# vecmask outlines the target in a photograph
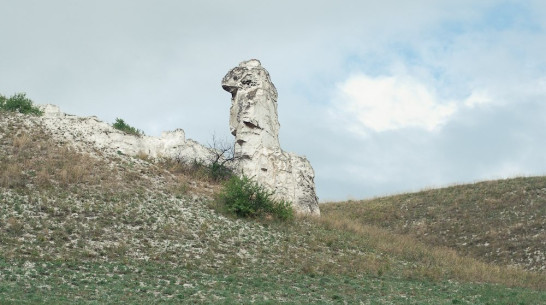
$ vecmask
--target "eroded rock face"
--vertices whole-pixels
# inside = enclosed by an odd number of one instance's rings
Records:
[[[241,63],[226,74],[222,81],[222,88],[231,93],[230,130],[235,137],[235,155],[238,160],[237,169],[240,173],[252,178],[274,192],[278,198],[291,201],[294,207],[299,213],[320,215],[314,182],[314,172],[309,162],[306,158],[282,151],[278,137],[280,125],[278,121],[277,104],[277,91],[271,80],[268,72],[261,65],[260,61],[253,59]]]
[[[100,121],[96,116],[86,117],[82,117],[66,114],[61,111],[58,106],[52,105],[42,105],[41,108],[45,114],[40,118],[44,126],[50,130],[53,136],[63,141],[69,141],[76,145],[91,146],[103,151],[113,153],[122,153],[128,155],[133,155],[144,154],[152,158],[164,157],[167,158],[175,158],[187,161],[198,160],[205,163],[212,159],[213,153],[209,148],[205,147],[194,141],[186,138],[183,130],[179,129],[163,132],[161,137],[143,136],[130,135],[114,128],[110,124]]]

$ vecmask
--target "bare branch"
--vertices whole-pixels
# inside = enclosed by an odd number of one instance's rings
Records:
[[[230,144],[226,139],[220,140],[213,134],[212,139],[212,143],[209,143],[208,146],[213,152],[212,160],[210,160],[212,164],[217,164],[224,165],[229,162],[236,161],[235,153],[234,144]]]

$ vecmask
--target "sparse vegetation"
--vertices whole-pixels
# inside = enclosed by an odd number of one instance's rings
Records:
[[[362,223],[359,217],[351,217],[353,205],[323,205],[321,219],[298,217],[295,222],[259,221],[223,216],[208,207],[214,192],[221,192],[222,186],[211,178],[198,179],[176,162],[154,163],[146,158],[104,153],[93,148],[76,148],[53,138],[34,118],[0,112],[0,304],[112,304],[233,303],[412,304],[546,304],[546,275],[500,264],[492,264],[464,255],[445,246],[436,246],[409,234],[398,234],[389,227]],[[524,197],[533,194],[528,188],[526,193],[516,193]],[[488,194],[485,186],[480,192]]]
[[[34,106],[32,100],[26,97],[26,93],[18,93],[8,98],[0,94],[0,110],[12,112],[18,112],[24,114],[36,115],[41,116],[43,113],[38,107]]]
[[[495,264],[520,266],[529,270],[546,272],[546,177],[529,177],[503,180],[490,181],[419,192],[352,202],[327,204],[320,209],[330,217],[343,218],[355,223],[378,226],[399,234],[409,235],[430,245],[448,247],[464,255],[468,255],[477,259]]]
[[[170,172],[180,174],[191,177],[195,180],[216,184],[228,180],[233,174],[230,169],[219,163],[212,163],[208,164],[200,160],[194,159],[190,161],[178,161],[175,159],[164,158],[159,160],[157,164],[161,167],[166,169]]]
[[[234,147],[225,141],[218,141],[213,134],[212,140],[212,144],[209,144],[208,147],[212,153],[207,160],[192,159],[188,160],[181,155],[180,154],[173,159],[164,159],[159,162],[164,166],[166,165],[171,171],[178,172],[182,172],[193,177],[193,178],[214,183],[222,182],[230,179],[233,175],[233,170],[227,165],[237,161],[234,152]]]
[[[209,144],[209,148],[212,150],[213,154],[210,161],[209,159],[209,165],[208,165],[211,177],[217,182],[221,181],[225,181],[229,179],[233,176],[233,172],[227,165],[238,161],[238,159],[235,155],[234,145],[229,143],[224,140],[218,140],[214,134],[212,137],[212,144]]]
[[[295,215],[290,203],[282,200],[277,200],[273,199],[273,192],[270,192],[256,182],[245,176],[241,177],[233,176],[224,185],[224,187],[218,196],[219,205],[226,207],[226,210],[240,217],[258,217],[263,218],[272,217],[284,221],[292,219]]]
[[[143,131],[129,125],[122,119],[118,118],[116,118],[116,122],[112,125],[113,127],[126,133],[129,134],[137,136],[141,136],[145,134],[144,133]]]
[[[226,166],[225,165],[218,162],[214,162],[207,166],[209,170],[211,178],[215,181],[218,182],[227,180],[234,175],[233,174],[233,173],[231,169],[230,169]]]

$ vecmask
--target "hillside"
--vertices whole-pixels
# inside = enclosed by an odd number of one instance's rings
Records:
[[[484,261],[502,265],[520,266],[528,270],[546,271],[546,177],[527,177],[476,183],[373,199],[369,200],[323,205],[324,213],[333,217],[347,217],[360,223],[379,226],[393,232],[412,236],[430,245],[449,247],[464,255],[468,255]]]
[[[213,199],[221,185],[194,172],[181,170],[176,162],[150,160],[146,156],[134,157],[55,137],[43,124],[40,117],[0,112],[0,304],[207,303],[271,303],[457,304],[546,304],[546,274],[492,265],[459,254],[445,247],[432,246],[411,236],[392,233],[391,229],[362,223],[358,217],[351,216],[353,204],[327,205],[322,218],[298,218],[293,222],[285,223],[264,219],[239,219],[217,212]]]

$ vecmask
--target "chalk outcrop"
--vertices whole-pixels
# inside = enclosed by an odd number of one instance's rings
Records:
[[[206,162],[212,159],[213,152],[209,149],[192,140],[185,138],[185,134],[182,129],[178,129],[171,131],[163,132],[161,137],[143,136],[130,135],[114,128],[110,124],[100,121],[96,116],[82,117],[66,114],[60,111],[59,107],[54,105],[42,105],[41,108],[45,113],[41,118],[43,125],[50,130],[57,139],[63,141],[69,141],[77,146],[87,147],[91,146],[99,150],[112,153],[122,153],[128,155],[133,155],[144,154],[152,158],[164,157],[167,158],[176,158],[187,161],[197,160]]]
[[[238,161],[236,167],[238,172],[252,178],[270,190],[274,191],[277,198],[291,201],[297,212],[305,214],[320,215],[317,196],[315,191],[314,172],[309,162],[306,158],[282,151],[278,138],[280,126],[278,119],[277,104],[277,91],[270,78],[268,71],[262,67],[260,61],[254,59],[241,63],[226,74],[222,81],[222,88],[231,93],[230,130],[235,137],[235,156]]]

